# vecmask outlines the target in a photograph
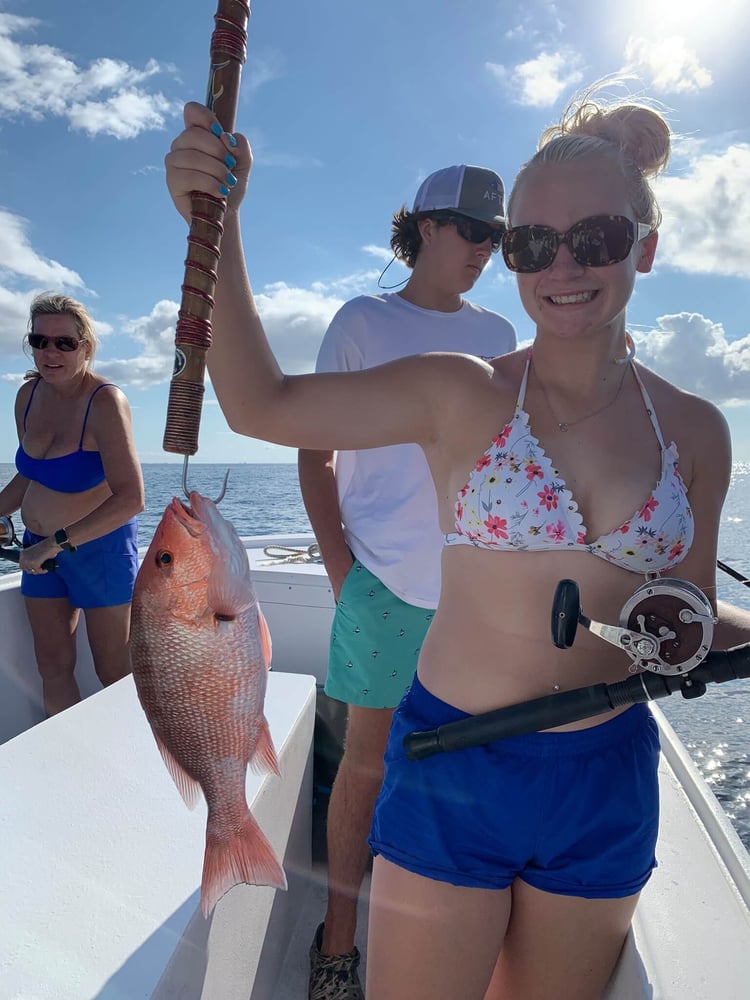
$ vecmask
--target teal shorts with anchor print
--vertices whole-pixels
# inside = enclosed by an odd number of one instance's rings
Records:
[[[343,584],[332,624],[328,670],[324,693],[332,698],[350,704],[371,708],[395,708],[412,682],[423,640],[434,615],[434,610],[416,607],[401,600],[356,559]]]

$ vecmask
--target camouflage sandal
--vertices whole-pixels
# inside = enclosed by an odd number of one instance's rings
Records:
[[[308,1000],[364,1000],[364,993],[359,979],[358,968],[361,956],[357,947],[347,954],[330,956],[321,954],[320,947],[322,943],[323,926],[322,922],[317,929],[310,950],[310,964],[311,968],[309,984]]]

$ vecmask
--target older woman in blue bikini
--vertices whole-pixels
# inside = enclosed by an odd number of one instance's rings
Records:
[[[76,628],[80,609],[84,610],[88,638],[97,675],[106,686],[130,672],[128,646],[131,595],[137,567],[137,515],[144,507],[143,477],[133,441],[129,406],[122,391],[90,369],[97,342],[91,320],[84,306],[65,295],[45,294],[32,301],[27,339],[35,365],[17,394],[15,412],[19,444],[16,456],[17,474],[0,493],[0,515],[10,515],[20,508],[25,530],[20,566],[23,572],[21,587],[34,640],[37,663],[42,680],[44,710],[51,716],[81,699],[74,673],[76,662]],[[47,571],[43,566],[53,559],[58,569]]]
[[[648,180],[668,162],[671,132],[660,114],[640,105],[605,106],[591,93],[547,135],[514,184],[503,251],[536,332],[533,347],[487,362],[461,355],[425,355],[354,373],[290,377],[281,373],[262,330],[245,271],[238,212],[252,161],[246,140],[224,136],[208,109],[188,104],[185,129],[166,158],[168,186],[179,211],[189,219],[191,190],[229,194],[208,367],[224,413],[234,431],[278,443],[313,449],[357,449],[415,441],[422,446],[434,477],[445,540],[440,605],[421,651],[416,680],[396,710],[370,842],[374,853],[366,993],[369,1000],[560,1000],[597,1000],[615,964],[641,891],[656,863],[658,734],[647,710],[641,705],[540,733],[418,760],[407,759],[402,740],[409,732],[553,693],[627,677],[628,659],[586,632],[572,651],[558,652],[550,641],[550,609],[557,580],[576,579],[588,615],[611,622],[647,574],[680,575],[702,589],[714,603],[718,523],[730,473],[730,444],[725,420],[713,405],[677,388],[634,361],[625,312],[637,277],[652,269],[661,218]]]

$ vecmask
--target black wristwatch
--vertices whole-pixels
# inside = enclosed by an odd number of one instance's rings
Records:
[[[70,543],[67,532],[65,528],[62,528],[54,532],[54,539],[57,545],[66,551],[71,552],[76,552],[76,547]]]

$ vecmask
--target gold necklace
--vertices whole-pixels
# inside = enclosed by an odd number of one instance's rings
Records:
[[[625,366],[617,389],[613,397],[607,402],[593,411],[583,416],[571,421],[560,421],[555,413],[548,396],[546,388],[533,365],[533,355],[531,363],[537,381],[540,387],[548,408],[561,432],[567,432],[570,428],[590,419],[614,405],[620,395],[629,366]]]

